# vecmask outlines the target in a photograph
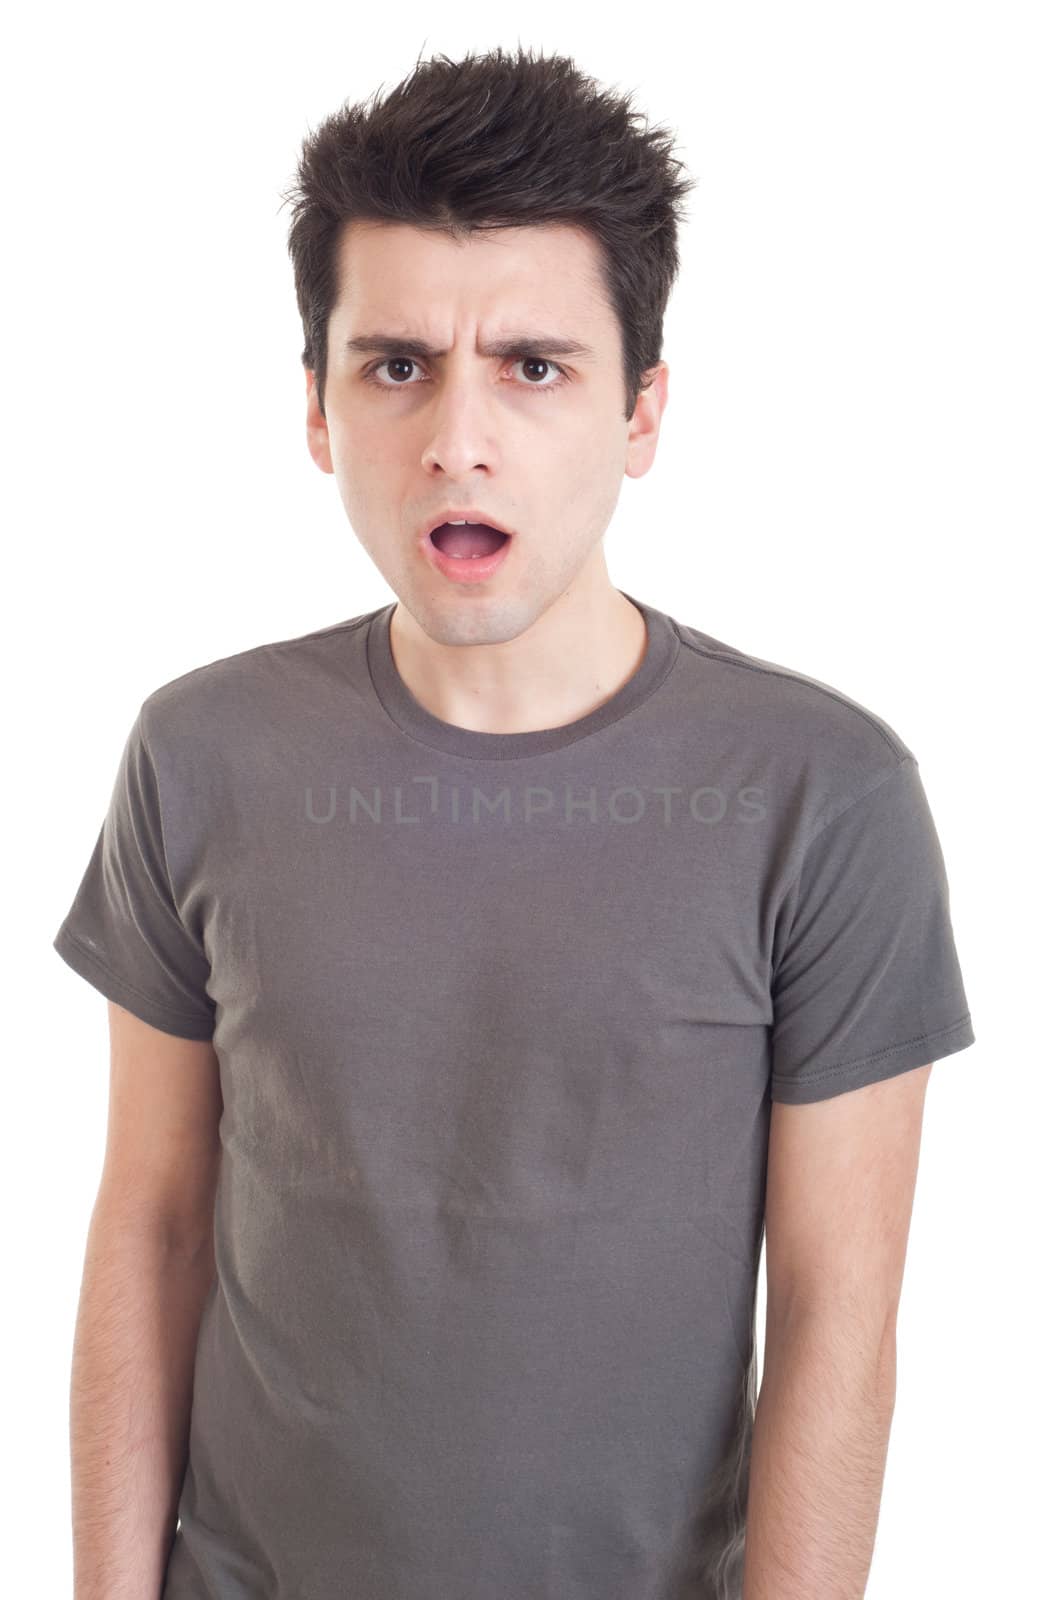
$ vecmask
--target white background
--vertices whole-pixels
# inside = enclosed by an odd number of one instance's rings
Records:
[[[497,6],[439,6],[48,6],[10,21],[3,89],[5,670],[7,735],[5,971],[9,979],[4,1161],[5,1590],[55,1597],[70,1591],[68,1372],[84,1242],[102,1159],[108,1080],[106,1002],[50,948],[94,845],[128,726],[151,689],[195,665],[367,611],[392,598],[305,448],[301,342],[280,200],[304,134],[329,111],[397,82],[424,56],[507,45],[559,51],[677,133],[680,156],[698,178],[664,337],[671,392],[654,469],[625,487],[605,544],[613,583],[720,639],[828,682],[883,716],[917,755],[949,868],[954,928],[978,1043],[933,1068],[899,1328],[898,1388],[869,1600],[985,1600],[1045,1593],[1058,1570],[1058,1274],[1057,592],[1048,575],[1061,538],[1060,16],[1054,5],[911,2],[612,8],[603,16],[541,3],[528,33],[497,26]]]

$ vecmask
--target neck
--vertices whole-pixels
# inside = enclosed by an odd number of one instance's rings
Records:
[[[608,582],[585,596],[572,587],[523,629],[513,634],[500,622],[493,631],[501,636],[486,642],[448,643],[428,635],[399,602],[391,619],[390,642],[396,669],[414,698],[434,716],[452,725],[485,733],[521,733],[562,726],[589,714],[610,698],[630,679],[643,660],[647,642],[645,622],[638,608]]]

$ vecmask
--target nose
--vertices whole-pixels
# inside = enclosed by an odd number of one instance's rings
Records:
[[[421,461],[429,469],[438,464],[454,481],[461,481],[475,467],[490,468],[498,464],[498,448],[493,411],[485,379],[474,372],[459,373],[455,371],[441,381],[424,414],[427,419],[428,436]]]

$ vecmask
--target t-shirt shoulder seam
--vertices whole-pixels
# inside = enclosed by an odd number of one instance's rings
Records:
[[[741,668],[747,671],[796,683],[813,690],[859,716],[871,726],[894,754],[911,757],[906,747],[897,739],[890,737],[873,714],[839,692],[794,669],[764,664],[730,651],[712,649],[696,643],[677,628],[676,631],[682,645],[694,654]]]
[[[806,850],[821,833],[838,821],[852,808],[868,797],[902,771],[909,766],[919,767],[915,754],[909,753],[887,770],[879,773],[862,789],[855,795],[843,801],[834,809],[829,807],[816,821],[805,842]]]
[[[800,847],[797,862],[786,880],[783,891],[787,893],[803,872],[808,854],[814,842],[830,827],[837,822],[852,809],[909,766],[918,767],[918,761],[914,754],[910,753],[884,772],[877,773],[874,779],[855,795],[843,801],[834,809],[828,808],[813,824]]]

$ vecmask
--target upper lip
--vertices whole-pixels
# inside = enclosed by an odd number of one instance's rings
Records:
[[[445,522],[461,520],[486,524],[512,537],[514,531],[494,516],[476,507],[464,508],[448,508],[433,514],[430,519],[422,522],[419,531],[419,540],[427,541],[434,530]]]

